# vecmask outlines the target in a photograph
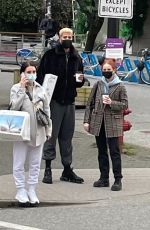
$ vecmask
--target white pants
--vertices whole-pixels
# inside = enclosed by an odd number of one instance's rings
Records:
[[[29,164],[29,172],[28,179],[27,183],[30,185],[34,185],[38,183],[38,179],[40,170],[40,167],[42,155],[43,144],[39,146],[35,147],[27,145],[27,143],[23,142],[15,142],[13,148],[13,174],[15,181],[15,183],[17,188],[21,188],[25,187],[25,171],[24,167],[27,156],[28,156]]]

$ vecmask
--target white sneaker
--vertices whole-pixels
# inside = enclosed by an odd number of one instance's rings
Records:
[[[28,194],[29,200],[31,204],[35,204],[38,203],[39,204],[40,203],[35,191],[35,187],[34,186],[30,186],[32,187],[29,187]]]
[[[18,188],[17,191],[17,195],[16,193],[15,199],[19,201],[21,203],[25,203],[29,202],[29,200],[27,192],[25,188]]]

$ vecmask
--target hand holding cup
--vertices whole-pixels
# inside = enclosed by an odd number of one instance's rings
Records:
[[[82,82],[84,77],[84,74],[80,73],[76,73],[75,75],[76,79],[76,82]]]
[[[111,100],[108,94],[107,95],[105,94],[103,95],[102,96],[103,104],[109,104],[110,105],[111,104]]]

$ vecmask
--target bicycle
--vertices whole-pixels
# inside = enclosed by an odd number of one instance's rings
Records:
[[[91,51],[84,51],[80,54],[82,59],[84,70],[84,74],[96,76],[100,76],[101,75],[100,62],[100,56],[99,58],[94,55]],[[101,58],[103,59],[102,55]]]
[[[32,61],[36,63],[38,65],[43,55],[46,51],[55,47],[58,43],[58,39],[56,36],[56,35],[51,38],[47,39],[48,41],[48,45],[49,43],[48,47],[43,47],[42,49],[34,48],[38,45],[36,43],[30,44],[30,48],[23,48],[18,50],[16,54],[16,61],[19,66],[21,66],[23,62],[28,61]]]
[[[142,48],[144,49],[140,49],[137,54],[137,56],[138,60],[136,61],[138,70],[139,72],[140,81],[143,83],[148,84],[146,85],[150,85],[150,61],[149,63],[150,57],[150,49],[148,48]],[[140,61],[139,59],[140,57]]]
[[[150,85],[150,63],[147,61],[150,60],[150,50],[147,48],[143,48],[137,52],[137,59],[134,60],[134,62],[136,66],[133,70],[127,72],[123,71],[117,71],[117,74],[121,80],[125,80],[130,79],[131,76],[137,72],[139,76],[138,83],[144,83],[148,85]]]
[[[28,61],[32,61],[38,64],[41,58],[45,51],[44,49],[41,51],[35,50],[35,46],[36,48],[37,44],[30,44],[30,48],[23,48],[18,50],[16,54],[16,61],[19,66],[21,66],[23,62]]]
[[[100,51],[105,52],[106,50],[106,44],[100,43],[102,44],[99,44],[94,47],[94,51]]]
[[[137,57],[141,57],[144,58],[144,61],[150,60],[150,49],[148,48],[144,48],[140,49],[137,53]]]

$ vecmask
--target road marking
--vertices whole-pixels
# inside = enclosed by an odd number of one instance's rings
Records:
[[[0,221],[0,228],[3,227],[9,228],[17,230],[43,230],[41,229],[32,227],[20,225],[6,222]]]

